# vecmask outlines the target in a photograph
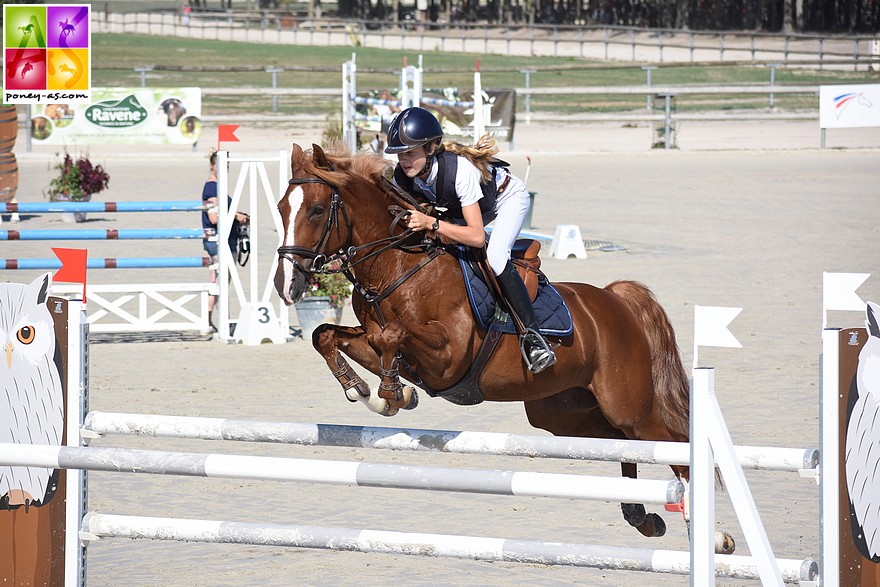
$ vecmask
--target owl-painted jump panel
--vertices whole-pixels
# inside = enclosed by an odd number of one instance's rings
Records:
[[[0,396],[0,442],[45,445],[62,445],[65,438],[67,347],[67,300],[49,297],[51,275],[46,273],[28,284],[0,283],[0,383],[3,389]],[[0,464],[0,544],[16,544],[15,548],[0,548],[0,576],[15,585],[60,585],[64,583],[66,534],[65,529],[67,471],[35,467],[7,466]]]

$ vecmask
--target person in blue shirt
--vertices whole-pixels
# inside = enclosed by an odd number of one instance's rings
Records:
[[[203,247],[213,261],[210,270],[210,283],[218,283],[217,265],[219,258],[219,251],[217,238],[209,238],[209,235],[216,237],[218,228],[219,217],[217,189],[217,151],[212,151],[209,157],[209,179],[205,182],[202,193],[202,201],[205,207],[201,213],[202,225],[207,234],[203,239]],[[214,331],[218,330],[213,321],[213,311],[216,305],[218,296],[212,294],[208,299],[209,324]],[[237,245],[237,235],[235,230],[231,230],[228,241],[230,249],[235,256]],[[249,215],[239,212],[235,212],[235,220],[240,223],[249,224]],[[231,206],[231,197],[227,196],[227,206]]]

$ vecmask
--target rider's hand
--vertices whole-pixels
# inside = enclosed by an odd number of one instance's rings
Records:
[[[407,221],[407,227],[415,231],[425,231],[430,230],[433,225],[435,219],[431,216],[425,214],[415,210],[412,210]]]

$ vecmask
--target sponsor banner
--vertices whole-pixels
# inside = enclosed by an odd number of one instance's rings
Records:
[[[37,144],[193,144],[198,140],[201,130],[201,88],[94,88],[92,92],[93,100],[88,104],[79,105],[63,102],[41,105],[32,116],[31,123],[33,141]]]
[[[83,4],[23,5],[3,4],[4,69],[3,82],[3,102],[7,104],[44,104],[50,102],[63,102],[73,104],[88,103],[91,99],[90,5]]]
[[[862,85],[844,85],[820,86],[820,128],[841,128],[874,127],[880,126],[880,84],[866,84]]]

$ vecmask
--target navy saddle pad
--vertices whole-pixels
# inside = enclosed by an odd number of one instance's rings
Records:
[[[573,324],[570,311],[559,293],[543,275],[539,275],[538,293],[533,305],[539,329],[542,335],[559,336],[566,336],[573,333]],[[465,283],[472,310],[480,327],[487,330],[491,328],[505,333],[516,334],[515,323],[511,320],[505,322],[493,324],[496,303],[486,283],[476,275],[471,265],[463,254],[459,259],[465,278]]]

